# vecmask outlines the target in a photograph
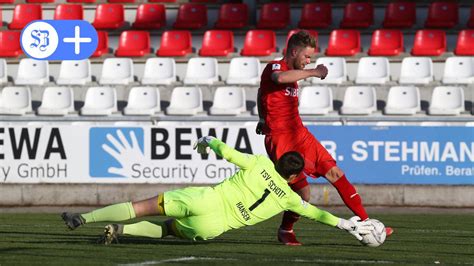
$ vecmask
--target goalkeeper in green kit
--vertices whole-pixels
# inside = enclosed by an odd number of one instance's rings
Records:
[[[240,153],[214,137],[207,136],[199,139],[194,147],[200,153],[209,153],[211,149],[217,154],[241,169],[232,176],[214,187],[191,187],[169,191],[152,198],[141,201],[123,203],[112,205],[83,214],[69,213],[63,213],[62,217],[68,227],[72,230],[84,224],[98,222],[117,222],[145,216],[168,216],[174,218],[163,222],[153,223],[144,221],[133,224],[111,224],[106,226],[102,240],[106,245],[116,241],[118,236],[127,235],[160,238],[171,235],[181,238],[193,240],[205,240],[214,238],[229,230],[256,224],[272,217],[286,210],[290,210],[303,216],[321,223],[347,231],[359,240],[373,228],[368,222],[362,222],[357,219],[346,220],[319,209],[305,201],[289,187],[288,183],[300,173],[304,166],[304,160],[298,152],[288,152],[279,158],[275,166],[267,156]]]

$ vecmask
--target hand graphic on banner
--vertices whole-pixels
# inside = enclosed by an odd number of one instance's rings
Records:
[[[121,130],[117,130],[118,139],[111,134],[107,134],[107,140],[112,144],[113,148],[106,144],[102,145],[103,150],[113,157],[121,166],[121,168],[113,167],[108,168],[108,173],[112,174],[116,174],[125,177],[130,177],[132,174],[132,166],[137,163],[142,163],[146,161],[144,154],[139,145],[134,131],[130,131],[131,144],[127,139]]]

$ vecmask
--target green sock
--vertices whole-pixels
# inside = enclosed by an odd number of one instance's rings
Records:
[[[86,223],[100,222],[109,221],[113,222],[116,221],[122,221],[132,219],[136,217],[136,215],[131,202],[121,203],[112,205],[102,208],[93,211],[88,213],[82,214],[81,215],[86,221]]]
[[[161,238],[167,235],[167,232],[166,225],[163,223],[154,224],[146,221],[143,221],[138,223],[132,224],[124,225],[123,230],[123,234],[131,235],[136,236],[141,236],[155,238]]]

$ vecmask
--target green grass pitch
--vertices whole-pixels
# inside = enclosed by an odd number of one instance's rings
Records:
[[[295,228],[300,239],[305,245],[298,247],[286,247],[277,242],[275,233],[280,221],[280,216],[258,225],[228,232],[216,239],[205,242],[193,242],[170,238],[158,240],[132,237],[122,237],[119,244],[108,246],[95,244],[105,223],[90,224],[73,231],[67,230],[58,214],[5,214],[0,214],[0,265],[147,265],[170,264],[237,265],[292,265],[297,263],[309,265],[320,264],[462,264],[474,265],[474,214],[379,214],[374,217],[395,228],[396,233],[385,242],[383,246],[376,248],[363,247],[350,235],[337,229],[318,224],[302,218]],[[347,214],[341,216],[348,218]]]

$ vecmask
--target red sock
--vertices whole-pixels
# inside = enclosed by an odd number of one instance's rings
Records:
[[[297,214],[293,212],[289,211],[285,211],[283,216],[282,223],[280,227],[281,229],[289,231],[293,230],[293,226],[298,220],[300,216]]]
[[[337,190],[342,199],[346,205],[354,214],[358,216],[363,220],[367,219],[368,216],[362,204],[362,199],[356,191],[354,187],[347,179],[345,175],[344,175],[337,180],[333,185]]]

